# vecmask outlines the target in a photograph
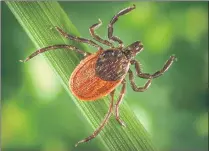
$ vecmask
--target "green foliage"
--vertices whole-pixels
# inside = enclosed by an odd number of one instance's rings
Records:
[[[38,48],[44,47],[50,45],[57,43],[58,44],[62,43],[75,44],[72,42],[68,42],[62,37],[54,30],[50,30],[51,27],[58,26],[71,34],[79,36],[77,31],[57,2],[7,2],[7,4],[17,19],[34,43]],[[112,119],[111,121],[104,130],[101,134],[100,140],[104,143],[108,150],[119,150],[128,151],[133,150],[150,151],[154,150],[154,149],[147,135],[147,133],[131,110],[127,105],[123,104],[121,110],[121,117],[125,120],[127,124],[127,128],[119,127],[117,122]],[[89,121],[91,125],[94,129],[98,126],[107,111],[109,102],[107,98],[106,99],[102,99],[96,102],[82,102],[76,99],[69,91],[68,86],[68,82],[69,76],[72,72],[81,59],[81,58],[73,52],[65,50],[57,50],[59,51],[49,52],[44,55],[48,61],[53,69],[61,80],[65,88],[69,93],[72,99],[85,117]],[[84,46],[78,45],[80,48],[84,48]]]
[[[143,137],[138,127],[132,127],[122,128],[112,116],[108,125],[97,138],[88,143],[80,145],[76,149],[74,146],[76,142],[92,133],[107,111],[109,102],[108,98],[93,102],[81,102],[65,92],[69,92],[67,82],[71,73],[83,57],[67,50],[58,50],[40,55],[24,64],[19,62],[37,49],[48,45],[66,43],[75,45],[80,48],[92,52],[97,51],[93,47],[73,42],[60,36],[55,30],[50,28],[57,25],[70,33],[91,39],[88,28],[100,18],[104,24],[96,32],[107,40],[107,26],[112,16],[122,9],[133,4],[128,2],[67,2],[63,1],[59,3],[66,12],[61,14],[58,3],[43,2],[19,2],[11,3],[15,17],[4,1],[2,2],[1,13],[2,21],[1,30],[2,34],[1,71],[2,92],[1,123],[1,138],[3,151],[24,150],[50,151],[89,150],[108,150],[105,145],[107,143],[109,148],[115,147],[110,145],[118,140],[122,145],[114,144],[119,150],[126,147],[127,136],[133,136],[129,142],[136,139],[138,144],[147,142],[138,139]],[[163,76],[153,80],[152,84],[146,92],[140,93],[133,92],[128,81],[125,99],[121,105],[122,118],[127,122],[127,117],[137,117],[152,137],[152,141],[159,150],[197,150],[206,151],[208,147],[208,70],[208,2],[135,2],[136,9],[118,20],[114,27],[114,34],[124,41],[125,46],[137,40],[141,40],[144,45],[144,51],[135,57],[141,64],[144,72],[152,73],[161,68],[170,55],[175,54],[178,59]],[[135,115],[125,115],[127,103]],[[138,86],[144,85],[145,79],[135,78]],[[82,113],[78,106],[89,107],[84,109],[87,114]],[[60,70],[56,71],[52,66],[61,66]],[[131,150],[135,149],[131,142]],[[21,3],[25,8],[19,7]],[[30,9],[35,4],[35,9]],[[95,110],[100,110],[97,115]],[[69,23],[69,17],[73,24]],[[19,26],[22,21],[23,27]],[[89,113],[94,113],[93,117]],[[90,115],[86,119],[85,115]],[[101,144],[101,140],[106,142]],[[53,11],[49,8],[53,7]]]

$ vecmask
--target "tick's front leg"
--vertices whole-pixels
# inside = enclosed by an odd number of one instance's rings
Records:
[[[123,48],[124,44],[123,46],[123,41],[118,38],[119,37],[113,36],[113,26],[120,16],[124,15],[128,13],[132,10],[135,9],[135,5],[132,6],[127,8],[126,8],[122,10],[113,17],[108,26],[108,38],[111,40],[119,43],[119,48]]]

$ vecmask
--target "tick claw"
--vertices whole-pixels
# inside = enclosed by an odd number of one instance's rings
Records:
[[[81,140],[82,141],[77,142],[75,145],[76,148],[79,144],[85,142]]]
[[[123,122],[119,123],[124,127],[126,127],[126,124]]]
[[[55,27],[53,26],[49,28],[51,29],[49,30],[51,30]]]
[[[126,127],[126,125],[122,120],[118,119],[116,119],[121,126]]]
[[[24,63],[30,59],[31,58],[28,58],[24,60],[19,60],[19,61]]]
[[[100,18],[98,20],[100,25],[102,22]]]
[[[24,63],[26,61],[22,60],[19,60],[19,61]]]
[[[174,53],[172,56],[171,54],[171,58],[173,58],[173,60],[178,61],[177,57],[176,57]]]
[[[77,143],[76,142],[75,147],[77,147],[79,143]]]
[[[126,125],[123,121],[121,124],[120,122],[121,126],[126,127]]]
[[[50,30],[56,29],[57,31],[59,27],[57,26],[53,26],[49,28],[51,29]]]
[[[136,7],[136,5],[134,3],[132,7],[135,9]]]

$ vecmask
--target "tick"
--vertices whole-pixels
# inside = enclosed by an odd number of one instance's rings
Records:
[[[73,94],[75,96],[79,99],[85,101],[91,101],[99,99],[109,94],[110,94],[110,102],[109,109],[104,119],[101,123],[99,127],[95,130],[93,134],[77,143],[76,146],[80,143],[89,141],[97,136],[107,123],[110,117],[113,110],[114,93],[117,86],[122,85],[122,87],[114,109],[116,119],[120,125],[125,126],[125,123],[121,119],[119,115],[119,107],[123,99],[126,89],[126,82],[125,77],[128,73],[130,83],[133,90],[137,92],[142,92],[148,89],[151,84],[152,79],[156,78],[160,76],[170,68],[175,59],[175,56],[172,56],[167,60],[162,69],[152,74],[142,72],[139,61],[138,61],[133,58],[143,50],[143,45],[139,40],[133,43],[126,47],[124,47],[123,42],[120,38],[113,35],[113,26],[116,22],[120,16],[124,15],[135,9],[135,5],[124,9],[117,13],[111,20],[108,26],[108,40],[104,40],[95,33],[95,29],[96,29],[102,25],[101,19],[98,23],[92,25],[89,29],[90,33],[94,40],[103,44],[111,48],[105,50],[98,44],[91,40],[70,35],[57,26],[55,28],[60,34],[66,38],[79,42],[86,43],[97,48],[98,50],[96,53],[92,54],[79,49],[74,46],[70,45],[62,44],[54,45],[39,49],[33,53],[27,58],[24,60],[20,60],[21,62],[25,62],[29,60],[39,54],[47,51],[62,48],[72,50],[83,55],[84,59],[80,63],[75,69],[71,75],[69,81],[69,87]],[[134,75],[130,67],[132,64],[135,68],[136,72],[136,76],[147,80],[144,86],[140,87],[137,86],[134,81]],[[116,47],[113,44],[113,42],[119,43]]]

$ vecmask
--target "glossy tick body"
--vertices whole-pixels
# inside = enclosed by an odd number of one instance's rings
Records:
[[[95,130],[93,134],[77,143],[76,146],[80,143],[86,142],[96,137],[103,128],[108,121],[113,110],[113,101],[115,88],[119,85],[122,84],[121,92],[115,105],[115,111],[116,120],[123,126],[125,126],[124,122],[120,119],[119,112],[119,106],[122,101],[126,88],[126,82],[125,77],[128,73],[130,83],[133,90],[137,92],[142,92],[146,90],[150,86],[152,79],[156,78],[160,76],[166,71],[167,71],[174,61],[176,57],[172,56],[167,60],[162,69],[152,74],[147,73],[143,73],[140,67],[140,63],[133,58],[143,50],[143,46],[141,42],[137,41],[130,45],[126,47],[124,47],[122,40],[115,36],[113,36],[113,24],[117,21],[119,17],[126,14],[132,10],[135,9],[135,5],[131,6],[122,10],[113,17],[108,26],[108,40],[104,40],[97,35],[94,30],[100,26],[101,26],[102,22],[100,21],[90,27],[90,33],[93,39],[101,43],[110,47],[109,49],[105,50],[99,45],[94,42],[94,41],[78,37],[73,36],[68,34],[58,27],[55,27],[58,32],[63,36],[71,40],[79,42],[86,43],[99,49],[95,54],[88,53],[81,50],[71,45],[62,44],[58,45],[54,45],[39,49],[32,54],[27,58],[25,60],[21,60],[22,62],[26,62],[35,56],[46,51],[50,50],[54,50],[60,48],[65,48],[76,52],[81,54],[85,57],[75,69],[71,75],[69,82],[69,87],[72,92],[75,96],[81,100],[86,101],[91,101],[96,100],[109,94],[111,98],[108,112],[104,119],[101,123],[99,127]],[[135,66],[136,72],[137,77],[148,79],[144,86],[140,87],[137,87],[134,81],[134,77],[133,73],[130,68],[131,64]],[[119,46],[115,47],[113,44],[113,42],[117,42]]]

